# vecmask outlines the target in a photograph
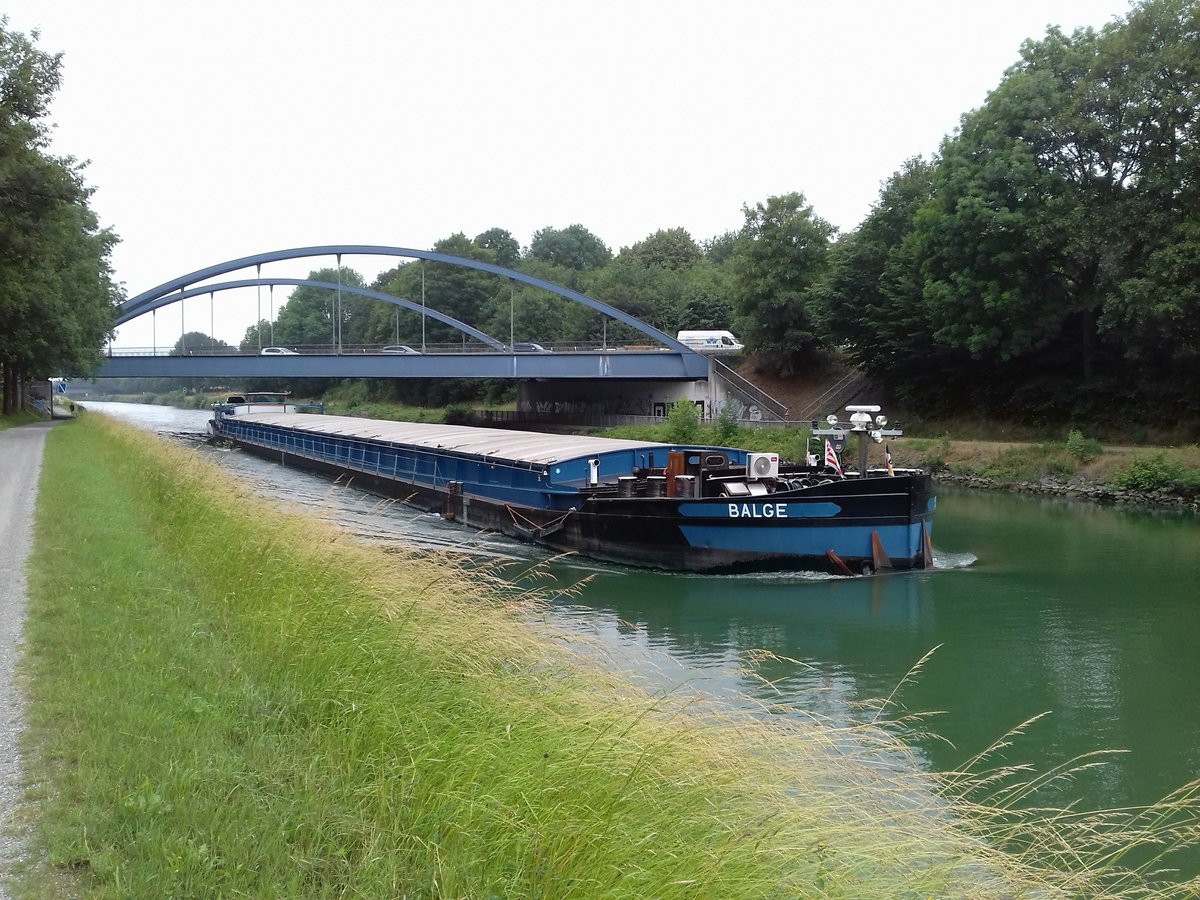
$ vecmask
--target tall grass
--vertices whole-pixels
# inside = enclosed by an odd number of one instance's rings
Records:
[[[1078,466],[1078,458],[1070,452],[1064,443],[1047,442],[1039,444],[1012,447],[1003,451],[992,460],[979,468],[978,473],[986,477],[1007,481],[1035,481],[1045,477],[1066,478],[1073,474]],[[959,474],[968,474],[960,469]]]
[[[1165,453],[1136,454],[1126,468],[1113,474],[1109,480],[1120,489],[1149,492],[1159,491],[1193,497],[1200,493],[1200,469],[1190,468],[1175,460],[1168,459]]]
[[[398,555],[360,546],[323,521],[285,514],[245,496],[219,471],[182,449],[148,440],[139,431],[93,416],[51,432],[42,473],[25,662],[32,700],[28,758],[37,782],[28,812],[36,827],[34,852],[17,888],[30,896],[543,897],[926,897],[1169,896],[1185,889],[1151,884],[1120,855],[1133,845],[1172,846],[1195,838],[1195,807],[1188,795],[1153,810],[1083,816],[1070,812],[1022,813],[1003,801],[1017,790],[1003,767],[944,777],[923,776],[889,724],[887,703],[872,724],[853,729],[719,713],[683,695],[650,696],[600,669],[539,617],[539,599],[439,555]]]

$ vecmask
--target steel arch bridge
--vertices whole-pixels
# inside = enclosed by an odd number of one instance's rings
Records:
[[[160,308],[196,296],[258,285],[309,285],[367,296],[418,312],[445,323],[481,342],[488,350],[482,353],[445,353],[387,357],[338,353],[285,356],[112,356],[104,362],[99,377],[162,376],[401,377],[635,378],[697,380],[709,377],[709,361],[669,335],[616,308],[570,288],[494,264],[437,252],[390,246],[349,244],[313,246],[273,251],[235,259],[193,271],[136,295],[120,305],[115,323],[119,325]],[[364,288],[306,279],[262,278],[261,265],[298,258],[335,256],[340,269],[342,255],[377,255],[416,259],[486,272],[513,282],[534,286],[590,308],[645,335],[662,348],[646,352],[575,352],[544,354],[515,354],[502,342],[458,320],[413,301]],[[203,283],[251,267],[258,267],[259,277],[214,283]]]

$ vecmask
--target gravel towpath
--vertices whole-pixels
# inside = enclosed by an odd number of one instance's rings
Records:
[[[24,695],[16,680],[15,669],[21,650],[26,601],[26,562],[31,548],[34,505],[46,434],[53,423],[45,422],[0,430],[0,900],[10,897],[3,878],[19,859],[23,848],[20,834],[14,832],[12,818],[22,791],[22,770],[19,752],[19,737],[23,725]]]

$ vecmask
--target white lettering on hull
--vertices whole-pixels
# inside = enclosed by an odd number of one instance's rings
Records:
[[[788,518],[787,503],[747,504],[729,503],[728,508],[728,518],[756,518],[781,519]]]

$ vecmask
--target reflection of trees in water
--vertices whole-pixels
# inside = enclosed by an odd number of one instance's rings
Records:
[[[860,579],[778,576],[753,577],[687,576],[632,571],[620,574],[600,574],[563,611],[564,619],[642,655],[663,655],[671,661],[654,665],[669,676],[658,681],[685,681],[722,697],[776,714],[812,716],[844,724],[855,718],[858,702],[887,694],[929,645],[912,655],[907,648],[931,642],[929,623],[922,623],[918,580],[906,574]],[[898,633],[908,636],[899,642],[892,637]]]

